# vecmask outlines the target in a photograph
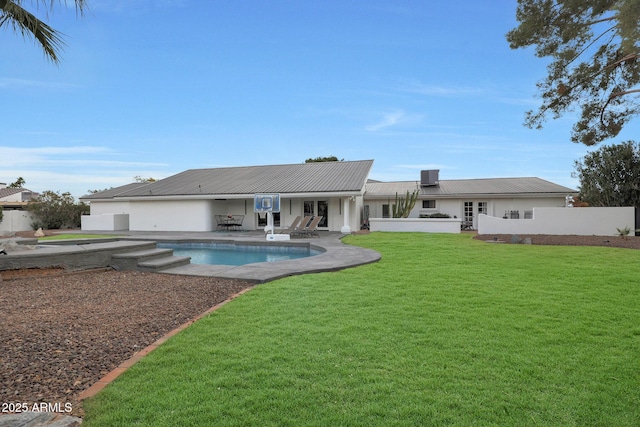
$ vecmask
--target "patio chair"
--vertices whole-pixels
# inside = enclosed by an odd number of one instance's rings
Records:
[[[301,216],[297,216],[293,221],[290,226],[286,226],[282,228],[279,232],[280,234],[284,234],[290,232],[291,230],[295,230],[298,226],[302,218]]]
[[[292,234],[299,235],[305,237],[313,236],[313,235],[317,236],[318,235],[317,230],[318,225],[323,218],[323,216],[317,216],[303,229],[297,232],[296,232]]]
[[[303,231],[306,227],[307,224],[309,224],[313,217],[311,216],[306,216],[294,227],[296,228],[290,228],[281,232],[284,234],[288,234],[291,236],[298,235],[303,232]]]

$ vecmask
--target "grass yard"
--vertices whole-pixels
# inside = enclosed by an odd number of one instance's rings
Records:
[[[380,262],[338,272],[291,277],[261,285],[175,336],[83,405],[87,414],[83,426],[380,426],[476,425],[487,426],[640,426],[640,251],[599,247],[571,247],[486,244],[468,236],[401,233],[376,233],[347,237],[345,242],[374,249],[383,254]]]

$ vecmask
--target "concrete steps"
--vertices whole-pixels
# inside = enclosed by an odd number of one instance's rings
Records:
[[[112,257],[112,263],[114,268],[120,270],[134,270],[156,272],[166,269],[184,265],[190,264],[190,257],[183,257],[173,256],[173,249],[166,249],[154,248],[145,250],[114,254]]]

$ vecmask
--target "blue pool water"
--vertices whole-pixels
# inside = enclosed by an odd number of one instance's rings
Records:
[[[323,252],[308,247],[286,246],[248,245],[242,245],[218,243],[195,243],[158,243],[157,248],[168,248],[173,249],[174,256],[187,256],[191,257],[191,263],[196,264],[203,264],[214,265],[218,264],[227,265],[243,265],[253,263],[268,262],[272,262],[295,259],[317,255]]]

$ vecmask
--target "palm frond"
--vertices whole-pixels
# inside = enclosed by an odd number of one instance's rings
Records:
[[[0,1],[0,28],[4,25],[11,25],[15,31],[21,33],[24,38],[33,37],[42,47],[46,57],[55,63],[59,63],[58,53],[63,49],[65,44],[61,36],[61,34],[26,10],[21,6],[19,0],[7,0],[5,1]],[[84,4],[81,0],[77,1]]]

